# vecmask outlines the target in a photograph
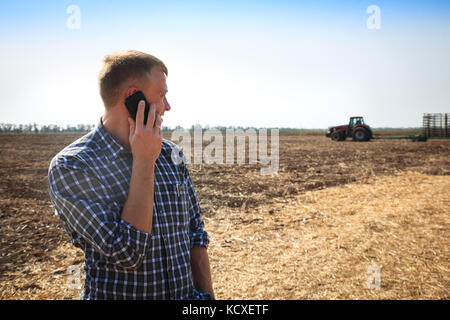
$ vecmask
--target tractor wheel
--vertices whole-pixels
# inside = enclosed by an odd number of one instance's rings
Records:
[[[368,132],[367,141],[369,141],[373,138],[373,134],[372,130],[369,129]]]
[[[369,137],[369,133],[365,129],[361,128],[357,128],[353,133],[353,138],[354,140],[359,142],[362,141],[367,141]]]
[[[331,139],[334,141],[341,141],[341,136],[342,138],[341,132],[337,131],[334,131],[331,135]]]

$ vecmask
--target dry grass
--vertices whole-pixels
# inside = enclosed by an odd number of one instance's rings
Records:
[[[413,172],[407,172],[400,175],[373,179],[367,184],[358,183],[309,192],[285,203],[281,203],[252,212],[224,212],[211,219],[207,219],[207,227],[211,234],[212,241],[210,250],[216,294],[219,298],[228,299],[448,299],[450,286],[449,259],[450,235],[449,230],[450,196],[450,176],[431,176]],[[370,275],[366,272],[371,265],[381,267],[381,290],[369,290],[366,283]]]
[[[356,183],[312,191],[253,210],[219,209],[213,217],[205,217],[206,228],[211,238],[209,253],[217,299],[448,299],[450,286],[449,251],[450,176],[434,176],[413,172],[407,172],[393,176],[373,178],[367,183]],[[16,279],[12,282],[1,281],[0,299],[78,299],[81,291],[68,289],[66,269],[71,265],[81,266],[83,258],[81,251],[66,243],[48,253],[47,260],[29,263],[16,274],[13,270],[3,276]],[[368,278],[367,269],[371,266],[381,267],[381,289],[369,290],[366,284]]]
[[[26,265],[18,271],[11,270],[3,275],[5,278],[16,279],[12,282],[2,282],[0,288],[0,299],[22,299],[26,300],[35,299],[43,300],[52,299],[79,299],[81,295],[81,289],[74,289],[73,284],[77,284],[71,278],[72,275],[68,273],[69,266],[77,266],[80,270],[80,282],[82,287],[84,279],[82,266],[84,259],[84,253],[79,249],[74,247],[70,242],[66,242],[59,247],[48,253],[47,258],[43,261],[35,261]]]

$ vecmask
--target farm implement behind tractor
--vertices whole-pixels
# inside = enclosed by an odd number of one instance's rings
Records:
[[[344,125],[329,127],[326,137],[330,137],[334,141],[344,141],[347,137],[351,137],[355,141],[368,141],[371,139],[408,139],[414,142],[417,141],[421,141],[426,142],[428,137],[427,134],[411,134],[407,136],[386,136],[374,135],[369,125],[365,123],[363,117],[359,116],[355,117],[350,117],[349,125]],[[445,133],[449,132],[446,126]],[[445,122],[448,123],[447,116]]]
[[[388,137],[378,136],[378,135],[373,137],[373,139],[409,139],[414,142],[419,141],[423,142],[427,141],[427,136],[423,134],[411,134],[407,136],[386,136]]]

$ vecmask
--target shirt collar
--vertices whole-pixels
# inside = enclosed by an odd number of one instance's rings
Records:
[[[114,158],[121,154],[131,154],[131,152],[125,148],[120,144],[108,133],[103,124],[101,117],[97,124],[96,129],[96,133],[98,142],[101,150],[108,156]]]

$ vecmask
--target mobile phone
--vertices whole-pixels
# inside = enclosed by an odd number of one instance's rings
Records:
[[[147,122],[148,114],[149,113],[150,105],[146,99],[145,96],[142,91],[138,91],[126,98],[124,102],[131,117],[136,121],[136,116],[138,108],[139,101],[144,100],[145,104],[144,117],[144,126]]]

